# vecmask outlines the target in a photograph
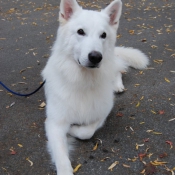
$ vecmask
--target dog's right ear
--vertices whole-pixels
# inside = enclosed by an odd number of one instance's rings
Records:
[[[76,0],[61,0],[60,7],[59,20],[62,21],[66,21],[64,20],[68,21],[75,12],[76,11],[82,8],[78,5],[78,4]]]

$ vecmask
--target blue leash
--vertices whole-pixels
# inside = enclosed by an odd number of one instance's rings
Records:
[[[15,92],[11,90],[4,84],[0,81],[0,85],[1,85],[8,91],[15,95],[20,96],[27,96],[25,97],[33,95],[35,93],[41,89],[44,84],[45,84],[46,80],[36,89],[36,90],[28,94],[22,94]]]

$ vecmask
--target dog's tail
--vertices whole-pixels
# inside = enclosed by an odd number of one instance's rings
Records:
[[[136,69],[144,69],[148,66],[149,62],[149,59],[148,58],[144,53],[137,49],[131,48],[120,47],[116,47],[115,50],[115,55],[125,61],[127,65],[132,67]]]

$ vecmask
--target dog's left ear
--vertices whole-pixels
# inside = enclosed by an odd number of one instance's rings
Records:
[[[76,0],[61,0],[60,7],[60,14],[59,14],[61,19],[63,19],[67,21],[68,21],[75,12],[76,11],[82,8],[78,5],[78,4]]]
[[[122,10],[122,4],[121,0],[115,0],[109,4],[102,12],[104,12],[108,14],[110,18],[110,25],[116,25],[118,22],[120,18]]]

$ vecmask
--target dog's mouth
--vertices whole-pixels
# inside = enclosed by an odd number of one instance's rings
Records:
[[[92,69],[95,68],[99,68],[99,64],[93,65],[89,65],[85,66],[81,64],[79,60],[78,59],[78,64],[83,67]]]

